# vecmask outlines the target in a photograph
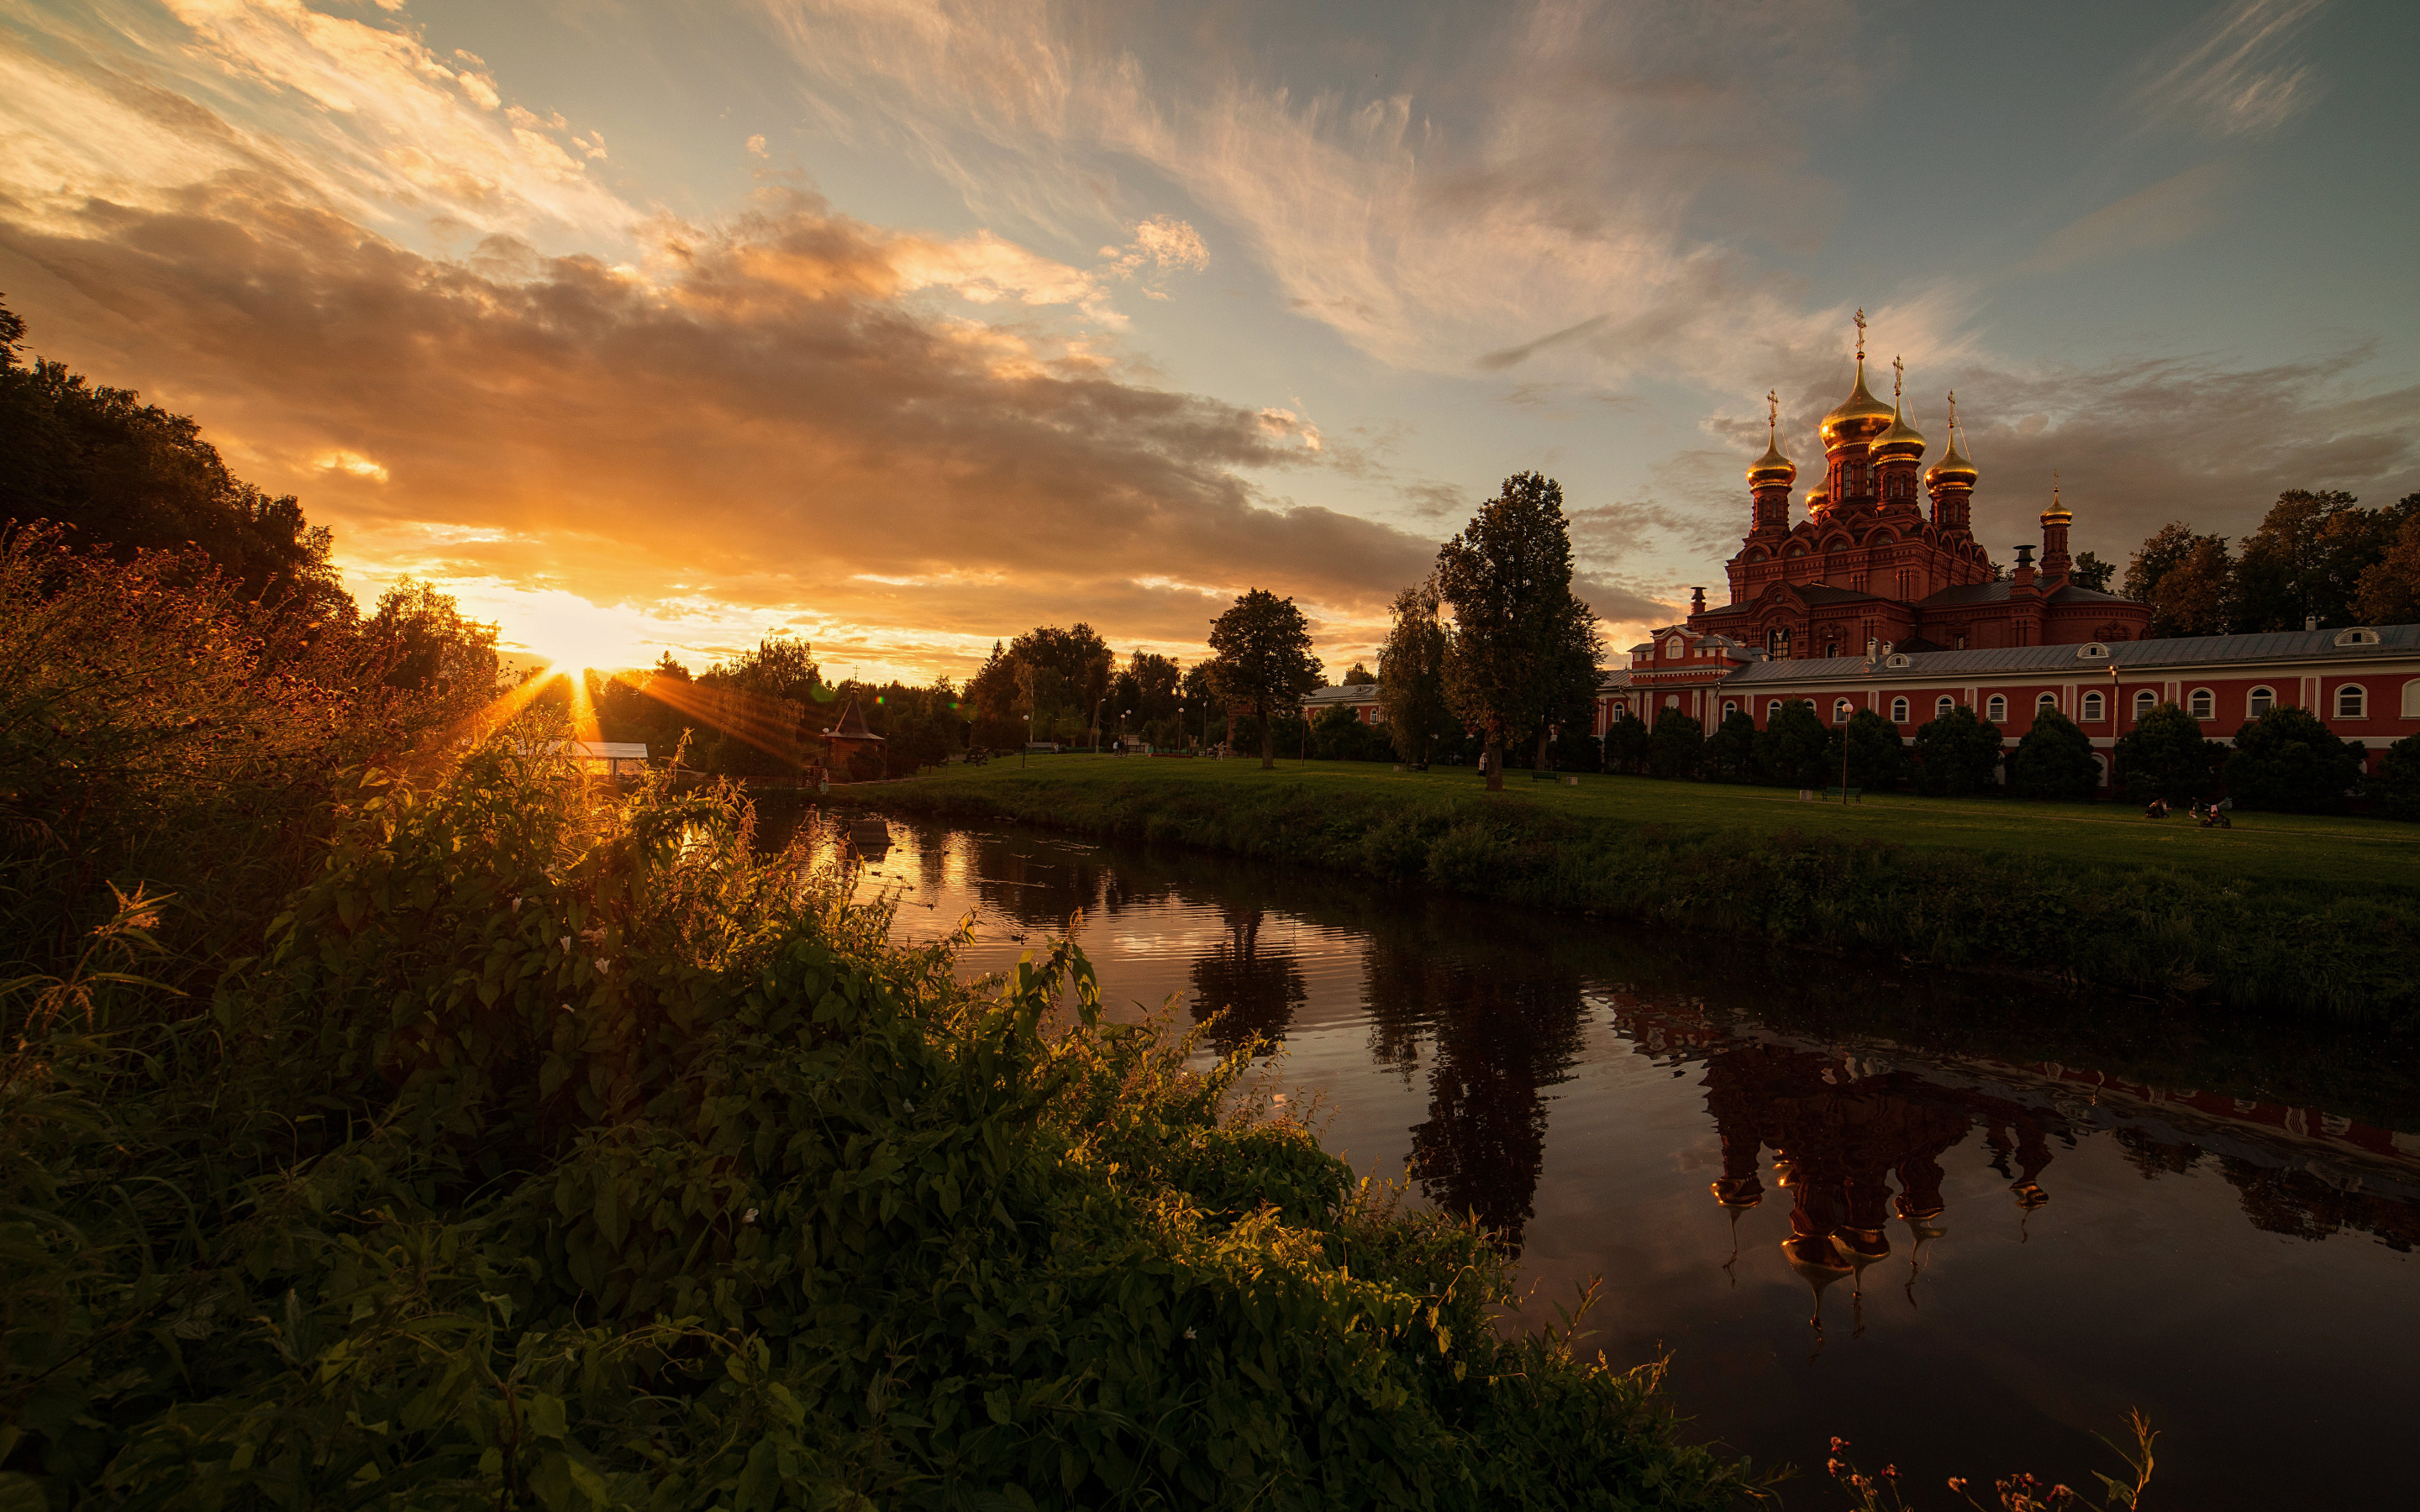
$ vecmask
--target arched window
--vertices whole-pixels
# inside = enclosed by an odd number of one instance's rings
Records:
[[[2133,701],[2133,717],[2138,721],[2149,716],[2157,706],[2157,698],[2155,692],[2149,688],[2137,691]]]
[[[1777,717],[1789,701],[1777,698],[1770,701],[1767,715],[1768,721]]]
[[[2209,688],[2196,688],[2190,695],[2186,711],[2196,720],[2208,720],[2215,717],[2215,696]]]
[[[1910,702],[1905,697],[1893,699],[1890,718],[1894,724],[1904,724],[1910,721]]]
[[[2402,692],[2402,716],[2406,718],[2420,718],[2420,679],[2405,683]]]
[[[1990,697],[1986,705],[1986,713],[1987,720],[1994,724],[2004,723],[2008,717],[2008,702],[2004,695],[1994,694]]]
[[[2081,717],[2086,722],[2100,722],[2104,717],[2104,704],[2103,696],[2099,690],[2086,692],[2081,699]]]
[[[2057,699],[2055,693],[2044,692],[2038,697],[2036,708],[2038,717],[2042,711],[2055,711],[2057,707]]]
[[[1835,700],[1834,716],[1836,724],[1846,724],[1852,716],[1853,705],[1851,700],[1845,697]]]
[[[2273,690],[2266,686],[2254,688],[2247,697],[2247,715],[2254,719],[2267,714],[2275,702]]]
[[[2338,688],[2335,702],[2336,717],[2350,719],[2365,718],[2366,714],[2366,696],[2365,687],[2358,684],[2345,684]]]
[[[1955,700],[1951,696],[1944,695],[1937,700],[1935,707],[1935,717],[1947,717],[1957,706]]]
[[[1739,706],[1736,700],[1725,700],[1722,705],[1723,717],[1727,720],[1733,715],[1739,712]]]

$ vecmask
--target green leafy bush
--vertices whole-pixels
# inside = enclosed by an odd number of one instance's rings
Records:
[[[2046,707],[2038,710],[2031,727],[2008,759],[2009,786],[2016,796],[2070,801],[2089,801],[2101,781],[2087,735],[2057,710]]]
[[[2278,705],[2239,729],[2233,752],[2225,759],[2224,777],[2230,796],[2244,809],[2306,812],[2338,811],[2361,779],[2364,762],[2359,744],[2336,738],[2312,712],[2296,706]]]
[[[1089,965],[1070,946],[981,988],[954,981],[945,951],[890,949],[879,911],[846,906],[798,851],[760,857],[737,795],[649,785],[624,802],[598,799],[526,722],[428,784],[374,772],[339,793],[323,865],[209,994],[172,998],[142,980],[151,942],[137,901],[69,975],[10,984],[0,1080],[1,1504],[597,1508],[1135,1505],[1718,1507],[1743,1485],[1740,1468],[1681,1443],[1653,1378],[1580,1357],[1565,1334],[1502,1338],[1488,1313],[1511,1295],[1509,1266],[1480,1232],[1441,1216],[1401,1213],[1295,1125],[1253,1117],[1235,1085],[1244,1058],[1188,1072],[1188,1043],[1102,1020]]]
[[[1978,717],[1971,708],[1960,703],[1920,727],[1913,740],[1920,769],[1918,784],[1923,792],[1935,796],[1964,796],[1993,790],[2003,757],[2004,736],[1995,724]]]

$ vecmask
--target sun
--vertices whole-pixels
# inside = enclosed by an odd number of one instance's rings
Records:
[[[588,670],[615,671],[642,665],[647,659],[637,638],[634,615],[606,608],[560,589],[519,594],[502,613],[503,639],[547,661],[550,671],[569,673],[577,680]]]

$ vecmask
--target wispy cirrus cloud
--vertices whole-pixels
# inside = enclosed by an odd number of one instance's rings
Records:
[[[2302,38],[2325,6],[2325,0],[2229,0],[2211,10],[2146,65],[2143,80],[2132,97],[2136,109],[2150,120],[2196,126],[2227,136],[2252,136],[2273,131],[2314,104],[2325,89],[2320,74],[2302,53]]]

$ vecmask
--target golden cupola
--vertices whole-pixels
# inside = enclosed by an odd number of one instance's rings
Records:
[[[1746,480],[1751,491],[1771,487],[1788,488],[1794,485],[1797,471],[1793,462],[1779,452],[1777,440],[1777,393],[1769,393],[1769,441],[1767,451],[1747,469]]]
[[[1903,411],[1903,363],[1894,359],[1895,379],[1891,424],[1869,444],[1869,458],[1877,465],[1887,462],[1920,462],[1927,446],[1926,439],[1906,421]]]
[[[2061,501],[2059,485],[2055,481],[2053,503],[2040,517],[2045,527],[2069,525],[2072,519],[2072,513],[2064,506]]]
[[[1929,487],[1936,490],[1945,486],[1973,488],[1980,476],[1973,463],[1962,453],[1957,431],[1952,429],[1945,455],[1926,471],[1925,480]]]
[[[1883,405],[1867,388],[1864,368],[1864,315],[1861,308],[1855,315],[1857,332],[1855,381],[1851,395],[1823,418],[1819,431],[1827,455],[1847,446],[1870,442],[1892,425],[1899,416],[1894,407]]]

